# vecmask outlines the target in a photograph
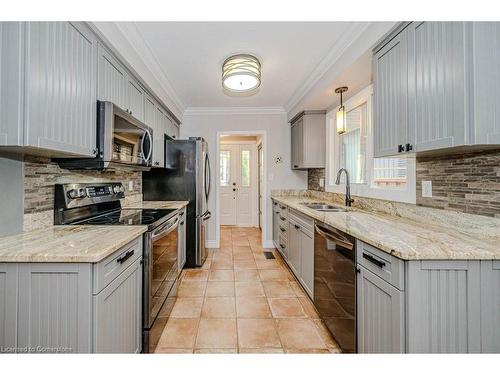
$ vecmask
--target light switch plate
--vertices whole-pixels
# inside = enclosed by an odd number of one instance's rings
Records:
[[[319,181],[319,185],[320,187],[324,187],[324,178],[320,178]]]
[[[432,181],[422,181],[422,197],[432,197]]]
[[[128,189],[129,191],[133,191],[133,181],[129,181],[128,184]]]

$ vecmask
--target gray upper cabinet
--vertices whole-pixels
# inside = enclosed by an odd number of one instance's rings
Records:
[[[374,156],[377,157],[397,154],[405,144],[409,142],[408,101],[408,30],[404,29],[384,46],[374,54],[373,61],[374,93]]]
[[[93,311],[94,313],[93,336],[94,340],[93,347],[95,353],[138,353],[141,351],[142,329],[141,311],[142,291],[141,287],[142,283],[142,274],[141,259],[138,259],[124,271],[97,295],[93,297],[94,303]]]
[[[124,110],[127,110],[128,98],[128,84],[126,71],[110,53],[99,43],[98,52],[98,56],[99,60],[98,65],[98,99],[102,101],[110,101],[117,105]]]
[[[145,106],[144,99],[145,95],[143,90],[141,87],[132,77],[128,76],[128,90],[127,94],[128,100],[128,110],[130,114],[141,121],[144,121],[144,104]]]
[[[0,22],[0,146],[23,146],[23,117],[24,113],[23,106],[23,81],[24,73],[23,69],[24,43],[24,27],[22,23],[18,22]]]
[[[357,314],[358,348],[358,353],[405,353],[404,307],[404,293],[362,266],[358,265],[357,282]]]
[[[409,89],[410,104],[409,108],[410,120],[410,128],[414,130],[415,137],[413,147],[416,152],[432,150],[463,145],[467,143],[466,130],[468,124],[467,93],[467,69],[466,62],[467,36],[467,23],[461,22],[413,22],[408,29],[412,48],[409,55],[410,82]]]
[[[15,323],[17,318],[18,278],[17,264],[0,264],[0,349],[0,353],[14,351],[17,346],[17,325]]]
[[[85,25],[66,22],[30,22],[26,24],[25,89],[25,144],[28,146],[47,149],[58,152],[78,155],[93,156],[96,145],[96,67],[97,40]]]
[[[303,111],[294,117],[291,121],[291,169],[325,168],[326,138],[326,122],[325,111]]]
[[[500,103],[498,88],[500,84],[500,23],[470,22],[414,22],[402,24],[374,49],[373,64],[374,90],[374,153],[376,157],[391,156],[404,152],[426,152],[463,146],[486,145],[500,145],[500,118],[498,114]]]
[[[473,58],[473,71],[474,79],[472,85],[473,99],[473,139],[476,144],[496,144],[500,144],[500,35],[500,22],[477,22],[472,24]]]

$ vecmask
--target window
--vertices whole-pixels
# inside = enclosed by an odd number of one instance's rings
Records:
[[[230,184],[230,151],[228,150],[221,150],[220,153],[220,186],[229,186]]]
[[[241,153],[241,186],[244,187],[249,187],[250,185],[250,150],[242,150]]]
[[[327,131],[328,135],[327,146],[328,155],[327,160],[326,180],[327,184],[326,191],[345,193],[345,174],[342,175],[341,185],[334,185],[339,168],[346,168],[350,174],[351,191],[353,195],[415,203],[415,161],[413,157],[403,158],[373,158],[372,112],[372,85],[345,102],[346,112],[346,133],[339,135],[336,131],[335,123],[336,107],[327,114]]]

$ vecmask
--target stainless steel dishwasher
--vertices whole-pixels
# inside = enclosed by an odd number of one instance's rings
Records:
[[[344,353],[356,353],[356,264],[355,253],[356,243],[355,238],[349,235],[323,223],[316,221],[315,226],[314,249],[314,304],[321,318],[330,331]]]

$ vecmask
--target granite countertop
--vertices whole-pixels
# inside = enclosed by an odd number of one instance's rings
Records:
[[[476,233],[469,233],[463,228],[456,228],[452,226],[439,225],[435,223],[423,224],[410,219],[352,209],[347,212],[321,212],[308,208],[300,203],[321,201],[317,199],[293,196],[272,196],[272,199],[315,219],[332,226],[384,251],[401,259],[408,260],[457,260],[500,259],[500,229],[496,239],[489,237],[482,238]]]
[[[97,263],[147,231],[147,226],[140,225],[136,226],[97,226],[69,225],[67,226],[56,226],[15,235],[0,237],[0,262],[66,262]]]
[[[132,209],[136,208],[139,209],[181,209],[188,205],[189,201],[140,201],[138,202],[134,202],[126,204],[123,208],[127,208]]]

